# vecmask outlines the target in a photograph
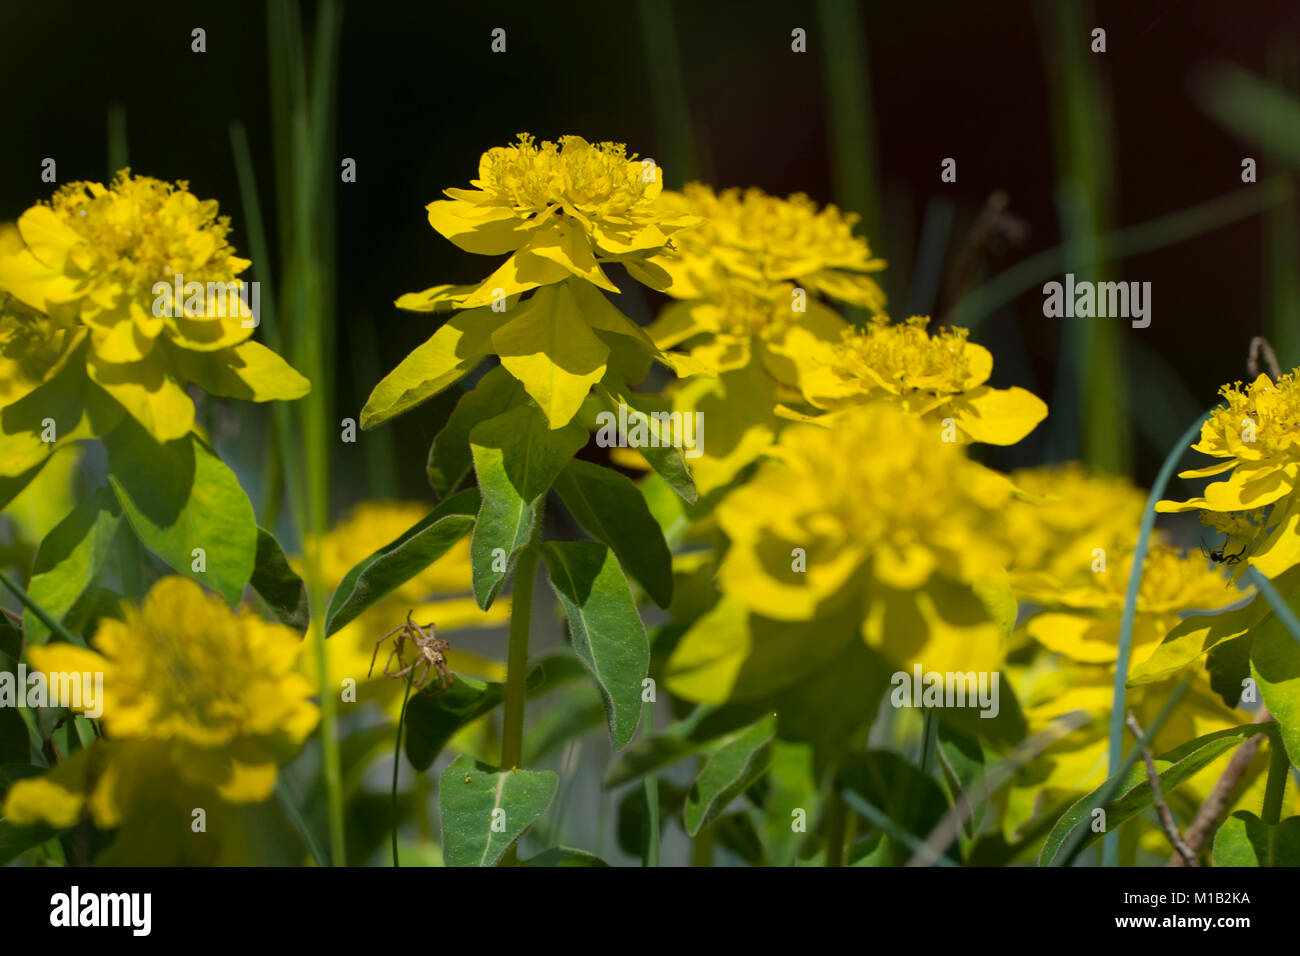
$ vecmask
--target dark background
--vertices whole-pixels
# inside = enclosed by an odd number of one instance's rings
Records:
[[[319,198],[338,205],[338,415],[356,414],[376,379],[433,330],[430,317],[396,311],[393,298],[439,283],[478,280],[493,261],[460,252],[428,227],[423,207],[446,187],[467,185],[485,148],[510,142],[518,131],[626,142],[631,150],[660,160],[670,187],[682,179],[662,156],[674,148],[652,105],[657,63],[644,42],[644,11],[660,15],[667,4],[604,3],[349,3],[344,12],[337,152],[357,160],[358,180]],[[125,108],[131,165],[135,173],[189,181],[197,196],[218,199],[234,220],[233,241],[242,254],[248,250],[228,130],[232,119],[247,124],[266,216],[273,212],[266,16],[260,3],[6,3],[0,14],[0,71],[5,95],[0,113],[0,219],[12,219],[52,189],[39,180],[43,157],[57,159],[59,181],[107,179],[107,113],[114,103]],[[955,212],[943,270],[950,273],[975,216],[993,191],[1001,188],[1028,229],[1026,242],[987,264],[990,275],[1059,242],[1053,127],[1061,107],[1048,82],[1053,53],[1041,3],[871,2],[860,6],[873,118],[880,225],[869,241],[887,261],[891,311],[900,319],[911,295],[909,270],[927,209],[936,197],[950,199]],[[1096,145],[1117,169],[1112,228],[1134,225],[1240,189],[1242,156],[1259,158],[1261,182],[1271,171],[1259,148],[1236,139],[1196,104],[1192,84],[1205,66],[1226,60],[1266,77],[1276,51],[1292,49],[1300,32],[1300,10],[1294,2],[1120,2],[1082,7],[1083,22],[1107,29],[1108,49],[1096,62],[1110,105],[1114,136]],[[677,2],[670,8],[700,172],[715,187],[756,185],[779,195],[802,190],[821,202],[835,201],[824,24],[814,4]],[[1263,330],[1262,221],[1252,218],[1114,265],[1114,277],[1154,283],[1154,322],[1141,335],[1204,409],[1222,382],[1243,377],[1247,341]],[[995,384],[1025,384],[1051,403],[1060,360],[1060,324],[1043,317],[1037,288],[985,322],[975,337],[995,351]],[[432,412],[393,424],[401,468],[385,491],[422,494],[422,459],[436,425]],[[1024,465],[1053,454],[1043,428],[998,463]],[[1136,479],[1148,483],[1165,451],[1135,438]],[[958,183],[939,182],[939,162],[958,158]],[[790,52],[792,28],[808,30],[808,53]],[[490,31],[507,29],[507,54],[490,53]],[[207,30],[207,53],[190,52],[193,27]],[[342,498],[365,490],[340,479]]]

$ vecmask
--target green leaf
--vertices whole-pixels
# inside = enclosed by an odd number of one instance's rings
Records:
[[[611,550],[596,542],[545,542],[540,547],[551,581],[568,619],[574,650],[594,678],[604,698],[610,732],[616,750],[623,748],[631,739],[640,718],[642,685],[649,666],[649,645],[629,587],[621,569]]]
[[[1128,680],[1128,686],[1136,686],[1165,680],[1220,644],[1245,634],[1270,613],[1269,605],[1262,595],[1257,594],[1248,604],[1236,610],[1215,614],[1192,615],[1184,619],[1167,635],[1146,660],[1137,663]],[[1289,572],[1279,578],[1278,583],[1285,594],[1300,581],[1294,573]]]
[[[520,862],[519,866],[532,867],[607,867],[610,865],[594,855],[581,850],[565,847],[554,847],[524,861]]]
[[[689,504],[695,503],[699,497],[682,448],[673,446],[652,419],[634,403],[628,400],[629,393],[621,391],[614,393],[599,388],[608,412],[613,415],[613,429],[618,432],[620,444],[627,444],[627,435],[620,429],[619,410],[620,404],[628,406],[626,415],[629,431],[642,424],[649,434],[658,438],[648,446],[637,446],[636,450],[643,455],[657,474],[666,482],[679,497]]]
[[[755,783],[767,769],[771,754],[771,747],[776,729],[776,718],[769,716],[733,736],[706,762],[688,794],[684,812],[684,819],[688,833],[693,836],[719,816],[731,801]]]
[[[1250,668],[1263,700],[1276,722],[1291,763],[1300,765],[1300,643],[1293,638],[1282,620],[1271,613],[1253,632],[1250,653]]]
[[[293,570],[279,543],[271,533],[259,527],[257,531],[257,546],[254,570],[249,583],[266,604],[276,619],[304,635],[308,627],[310,614],[308,593],[304,582]]]
[[[538,504],[567,461],[586,443],[586,431],[574,423],[552,430],[534,405],[519,406],[475,426],[471,433],[471,449],[483,502],[471,538],[473,591],[478,604],[485,610],[493,603],[512,566],[518,550],[529,541],[533,531]]]
[[[641,737],[615,756],[602,783],[602,787],[610,789],[676,763],[685,758],[718,746],[719,741],[750,725],[772,711],[767,700],[719,706],[710,704],[697,707],[688,717],[665,728],[659,733]]]
[[[715,824],[712,832],[718,844],[738,857],[747,865],[757,867],[765,865],[764,847],[750,814],[745,812],[736,812],[722,816]]]
[[[367,609],[422,571],[444,554],[470,530],[480,498],[476,489],[469,489],[443,502],[420,521],[393,541],[374,552],[349,571],[332,597],[326,616],[326,636],[332,635]]]
[[[764,829],[769,863],[774,866],[793,866],[804,834],[795,831],[792,825],[798,812],[802,810],[805,823],[814,818],[818,801],[817,788],[813,770],[813,750],[810,745],[790,743],[777,739],[773,744],[767,779],[768,789],[764,803]]]
[[[1249,811],[1239,810],[1231,815],[1219,828],[1213,842],[1214,865],[1219,867],[1300,866],[1300,817],[1291,817],[1271,827]]]
[[[500,705],[504,699],[504,685],[498,682],[484,682],[452,673],[453,683],[447,690],[437,695],[413,694],[407,704],[405,750],[408,759],[414,768],[420,771],[427,770],[455,733],[472,721]]]
[[[494,866],[507,850],[548,807],[558,787],[558,775],[548,771],[510,770],[504,772],[463,755],[449,765],[440,778],[440,803],[445,862],[449,866]]]
[[[672,558],[659,524],[651,514],[645,499],[635,484],[623,475],[590,462],[574,459],[567,464],[556,480],[555,489],[582,528],[612,549],[622,565],[641,585],[657,605],[666,609],[671,604],[673,587]]]
[[[902,833],[922,842],[930,834],[947,812],[948,804],[938,783],[894,752],[870,749],[867,753],[851,755],[841,765],[835,781],[836,787],[858,797],[882,813]],[[902,865],[912,853],[912,849],[887,834],[893,865]]]
[[[56,835],[57,831],[45,825],[27,826],[16,826],[0,818],[0,866],[7,864],[23,853],[44,843]]]
[[[410,353],[398,366],[376,385],[361,413],[360,422],[362,429],[370,429],[418,405],[449,386],[469,372],[478,362],[493,350],[491,343],[492,332],[510,317],[508,312],[500,313],[486,307],[460,312],[449,319],[428,340]]]
[[[431,487],[442,497],[447,496],[464,478],[473,466],[470,444],[470,432],[480,423],[503,413],[523,400],[524,392],[522,386],[501,366],[486,372],[474,388],[462,395],[430,447],[426,470]]]
[[[1267,728],[1269,724],[1248,724],[1219,731],[1197,738],[1154,758],[1162,792],[1166,797],[1185,781],[1222,754]],[[1081,826],[1088,830],[1076,850],[1080,852],[1102,834],[1092,829],[1094,808],[1110,780],[1099,788],[1071,805],[1056,823],[1045,842],[1038,859],[1040,866],[1053,865],[1075,829]],[[1145,761],[1138,760],[1125,775],[1111,799],[1104,805],[1106,830],[1113,831],[1126,821],[1153,804]]]
[[[40,462],[18,475],[14,476],[0,475],[0,511],[6,507],[32,482],[42,469],[49,459],[43,457]]]
[[[498,682],[485,682],[452,672],[453,683],[447,690],[437,695],[419,693],[411,695],[406,714],[406,732],[405,749],[408,759],[417,770],[427,770],[449,741],[461,728],[500,705],[504,699],[505,685]],[[525,682],[527,694],[531,696],[545,693],[580,677],[585,671],[574,657],[565,652],[545,656],[530,667]]]
[[[38,548],[28,592],[32,599],[54,619],[66,625],[73,631],[79,630],[80,610],[86,596],[98,579],[108,558],[112,553],[121,510],[111,490],[103,486],[83,501],[48,533]],[[23,629],[29,645],[44,644],[49,636],[49,629],[29,610],[24,610]]]
[[[937,735],[938,753],[946,781],[954,798],[969,803],[965,795],[985,776],[986,768],[984,753],[977,740],[957,732],[947,724],[940,722]],[[979,830],[988,806],[987,802],[983,802],[976,808],[971,808],[965,824],[968,834],[972,835]]]
[[[161,445],[129,417],[105,439],[109,454],[109,481],[135,534],[170,567],[215,590],[232,605],[238,602],[254,570],[257,545],[257,527],[253,508],[234,474],[205,442],[194,434]],[[193,570],[198,558],[195,551],[202,548],[204,571]]]
[[[1216,644],[1207,654],[1205,666],[1208,672],[1211,686],[1229,708],[1238,708],[1246,681],[1250,676],[1250,655],[1254,637],[1249,633],[1244,636]]]

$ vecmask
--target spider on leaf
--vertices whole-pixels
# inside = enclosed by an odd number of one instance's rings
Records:
[[[377,639],[368,677],[373,671],[379,649],[385,640],[392,638],[394,643],[383,672],[387,676],[400,679],[411,673],[413,686],[420,689],[428,682],[430,670],[436,671],[438,678],[436,694],[441,694],[451,687],[454,681],[446,666],[445,652],[450,649],[449,643],[436,637],[436,626],[432,623],[420,627],[411,618],[412,612],[408,612],[407,621]],[[413,662],[407,665],[402,655],[407,639],[417,647],[418,655]],[[389,670],[395,656],[401,670],[395,672]],[[412,672],[423,663],[423,671],[417,674]]]

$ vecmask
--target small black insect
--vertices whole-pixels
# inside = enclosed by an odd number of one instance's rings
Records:
[[[1201,545],[1201,550],[1210,561],[1230,567],[1234,566],[1240,562],[1247,549],[1244,544],[1240,551],[1234,554],[1225,552],[1225,546],[1221,545],[1213,549],[1207,549],[1206,544],[1202,538]]]

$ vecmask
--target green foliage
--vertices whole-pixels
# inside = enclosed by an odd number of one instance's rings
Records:
[[[445,862],[450,866],[493,866],[550,805],[558,785],[558,776],[548,771],[500,770],[462,756],[453,761],[441,775],[439,786]]]

